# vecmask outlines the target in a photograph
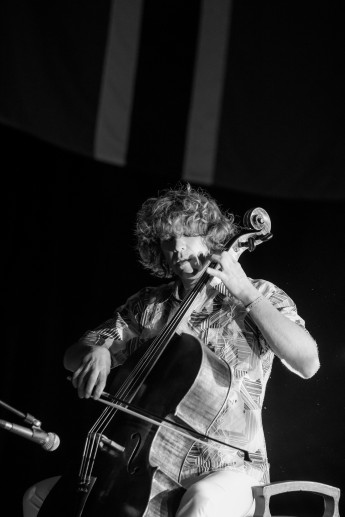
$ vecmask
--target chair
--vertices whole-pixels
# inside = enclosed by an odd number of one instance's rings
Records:
[[[275,482],[260,486],[253,487],[253,494],[256,503],[254,517],[271,517],[270,508],[270,499],[272,496],[289,492],[311,492],[322,496],[324,500],[324,512],[322,517],[339,517],[339,509],[340,489],[335,487],[317,482],[307,481],[283,481],[281,482]]]

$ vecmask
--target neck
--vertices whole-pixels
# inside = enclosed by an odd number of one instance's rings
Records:
[[[199,276],[198,278],[194,278],[186,279],[181,280],[179,290],[179,294],[181,299],[182,299],[187,295],[188,295],[191,290],[192,290],[199,279]]]

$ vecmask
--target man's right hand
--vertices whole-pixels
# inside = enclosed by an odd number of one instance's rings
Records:
[[[75,371],[72,378],[72,384],[78,391],[78,396],[81,398],[90,398],[99,399],[99,398],[105,387],[107,378],[109,374],[111,366],[111,358],[110,351],[105,346],[90,346],[83,358],[80,366]]]

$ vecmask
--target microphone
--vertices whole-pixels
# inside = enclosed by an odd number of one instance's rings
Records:
[[[54,433],[44,431],[38,427],[34,427],[31,429],[12,423],[0,419],[0,427],[20,436],[21,436],[41,445],[43,449],[50,452],[56,450],[59,446],[60,442],[60,438]]]

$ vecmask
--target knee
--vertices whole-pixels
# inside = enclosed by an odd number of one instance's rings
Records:
[[[55,476],[38,482],[34,485],[27,489],[23,496],[22,504],[24,517],[36,517],[46,497],[52,488],[57,482],[61,476]]]
[[[197,484],[190,487],[186,492],[182,498],[177,512],[175,517],[206,517],[218,515],[215,503],[215,498],[203,487]]]
[[[188,488],[181,501],[179,509],[175,517],[243,517],[248,515],[253,503],[252,486],[254,481],[249,477],[240,473],[228,471],[214,473],[197,482]]]

